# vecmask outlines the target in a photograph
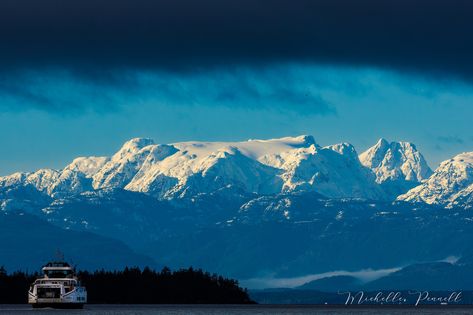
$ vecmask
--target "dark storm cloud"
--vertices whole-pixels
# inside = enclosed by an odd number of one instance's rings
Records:
[[[306,115],[337,115],[336,108],[319,93],[307,85],[302,74],[297,79],[286,69],[279,68],[268,71],[244,71],[240,69],[232,71],[213,71],[186,73],[177,73],[165,71],[117,71],[113,72],[106,71],[93,76],[91,72],[84,76],[77,76],[75,72],[62,70],[50,71],[17,71],[10,73],[0,73],[0,111],[20,112],[30,110],[37,110],[67,116],[93,112],[98,113],[116,112],[126,107],[151,103],[156,105],[179,106],[221,106],[237,109],[269,109],[285,112],[302,113]]]
[[[354,65],[371,65],[404,70],[433,72],[457,75],[467,79],[473,79],[473,2],[469,0],[275,0],[205,0],[199,1],[179,0],[1,0],[0,5],[0,62],[3,70],[52,65],[71,68],[93,78],[104,69],[131,68],[155,68],[173,70],[192,70],[226,66],[230,64],[263,65],[275,62],[299,62],[336,63]]]

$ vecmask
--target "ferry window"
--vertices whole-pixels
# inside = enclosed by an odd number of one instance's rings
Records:
[[[50,278],[65,278],[73,274],[71,270],[48,270],[44,273]]]

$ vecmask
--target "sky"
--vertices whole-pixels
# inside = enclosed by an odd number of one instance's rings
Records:
[[[196,140],[233,140],[261,139],[311,134],[321,146],[342,142],[353,143],[360,154],[382,137],[392,141],[409,141],[415,143],[434,169],[441,161],[465,151],[473,151],[473,134],[471,124],[473,113],[473,42],[470,37],[473,26],[473,3],[466,1],[421,0],[417,1],[333,0],[290,1],[236,0],[216,1],[152,0],[68,0],[3,0],[0,7],[0,175],[46,167],[61,168],[78,156],[113,154],[125,141],[134,137],[149,137],[160,143]]]

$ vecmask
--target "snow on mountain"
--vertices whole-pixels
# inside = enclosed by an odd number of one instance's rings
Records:
[[[373,147],[362,153],[359,157],[362,164],[367,167],[373,170],[376,175],[376,180],[379,184],[389,180],[398,180],[400,179],[408,181],[420,182],[428,178],[432,173],[432,171],[421,153],[419,152],[414,144],[407,142],[389,142],[384,139],[380,139]]]
[[[16,173],[9,176],[0,177],[0,210],[3,211],[14,210],[18,209],[25,210],[38,209],[38,205],[40,207],[48,205],[51,198],[45,193],[40,192],[34,185],[26,183],[28,173]]]
[[[270,165],[263,165],[257,160],[266,154],[279,152],[307,146],[316,142],[311,135],[268,140],[250,140],[243,142],[187,142],[175,143],[171,146],[176,149],[175,153],[149,167],[147,172],[132,181],[124,188],[135,191],[144,192],[161,198],[165,197],[182,196],[205,192],[210,192],[228,185],[233,185],[242,189],[247,192],[272,193],[280,191],[283,183],[277,176],[280,171]]]
[[[93,189],[92,184],[92,176],[105,165],[109,158],[107,157],[80,157],[73,160],[73,162],[60,171],[54,171],[55,176],[42,187],[36,184],[34,185],[41,191],[46,191],[48,195],[57,197],[72,194],[76,194]],[[35,173],[43,171],[42,169]],[[28,176],[29,183],[31,181]]]
[[[85,191],[93,189],[91,175],[104,165],[108,158],[102,157],[82,157],[76,159],[62,170],[42,169],[32,173],[16,173],[8,176],[0,177],[0,189],[10,187],[10,188],[31,185],[41,192],[45,193],[50,196],[55,196],[79,193]]]
[[[49,169],[41,169],[32,173],[17,173],[4,177],[0,177],[0,210],[17,209],[21,209],[25,210],[31,208],[38,204],[45,205],[50,201],[49,196],[56,198],[67,195],[78,193],[92,189],[91,183],[91,179],[87,179],[83,173],[68,170],[60,171]]]
[[[59,171],[50,169],[41,169],[32,173],[18,173],[8,176],[0,178],[0,186],[24,186],[31,185],[35,187],[38,191],[43,192],[51,196],[54,196],[60,194],[69,194],[78,193],[92,189],[91,179],[86,178],[85,174],[80,172],[68,170]]]
[[[143,163],[154,148],[154,144],[153,140],[144,138],[135,138],[125,143],[122,147],[93,177],[93,188],[117,187],[122,188],[135,176],[140,169]]]
[[[21,185],[24,183],[27,177],[28,173],[17,172],[10,175],[0,177],[0,189],[8,189],[14,186]]]
[[[48,187],[48,195],[55,197],[62,196],[70,194],[76,194],[93,189],[92,184],[92,179],[84,173],[75,171],[67,170],[67,169],[60,172],[60,176]]]
[[[468,204],[472,205],[473,197],[473,152],[466,152],[458,155],[451,159],[442,162],[431,177],[419,186],[412,189],[405,194],[398,197],[399,200],[418,202],[425,202],[429,204],[438,204],[450,207],[457,205],[463,205]]]
[[[11,175],[0,177],[0,188],[4,189],[22,186],[30,185],[34,186],[38,190],[50,194],[50,187],[59,179],[60,172],[50,169],[41,169],[32,173],[15,173]]]
[[[270,193],[279,192],[282,185],[281,181],[275,176],[280,172],[276,169],[262,164],[241,153],[237,147],[225,146],[216,151],[203,153],[204,149],[200,147],[195,151],[200,151],[200,156],[187,150],[174,154],[152,168],[152,172],[127,185],[125,189],[150,193],[159,197],[167,197],[193,195],[200,193],[211,192],[230,185],[238,187],[247,192]]]
[[[266,140],[251,140],[239,142],[184,142],[169,144],[155,144],[152,139],[136,138],[125,143],[111,158],[103,157],[82,157],[76,159],[62,170],[42,170],[32,173],[20,173],[0,178],[0,187],[17,183],[23,185],[32,184],[40,191],[52,196],[56,195],[60,196],[79,193],[90,190],[108,188],[122,188],[132,191],[142,192],[160,198],[173,198],[213,192],[224,187],[231,187],[247,193],[270,194],[282,192],[303,191],[313,191],[329,197],[340,198],[347,197],[377,199],[386,199],[386,195],[376,182],[374,174],[360,163],[356,150],[352,145],[345,143],[322,147],[317,144],[312,136],[303,135],[298,137],[290,137]],[[384,142],[380,142],[377,150],[371,149],[363,154],[365,163],[370,162],[372,166],[378,165],[379,180],[398,177],[400,172],[408,179],[425,176],[424,161],[413,145],[404,143],[388,145],[386,150]]]
[[[229,147],[237,148],[242,154],[252,159],[258,160],[265,155],[275,154],[288,151],[299,148],[306,148],[312,145],[316,145],[314,138],[308,135],[303,135],[296,137],[285,137],[277,139],[259,140],[251,139],[247,141],[237,142],[188,142],[174,143],[173,145],[182,152],[187,152],[199,159],[208,156],[222,148]]]
[[[469,209],[473,208],[473,185],[470,185],[466,188],[461,190],[457,193],[453,199],[452,203],[448,206],[456,206],[465,207],[463,208]]]
[[[337,144],[331,145],[325,147],[332,150],[335,151],[341,155],[343,155],[350,159],[350,160],[355,161],[359,160],[356,150],[353,145],[352,145],[348,143],[341,143]]]
[[[295,138],[284,138],[277,140],[250,140],[246,142],[186,142],[171,144],[176,152],[165,159],[160,160],[146,168],[148,172],[142,172],[127,185],[126,189],[147,193],[160,197],[182,196],[202,192],[210,192],[228,185],[234,185],[250,192],[262,192],[271,193],[280,190],[281,183],[278,188],[276,175],[278,171],[262,164],[254,160],[266,152],[270,152],[297,147],[313,141],[313,137],[299,137]]]
[[[68,170],[69,171],[73,171],[82,173],[88,178],[93,176],[111,159],[108,157],[98,157],[92,156],[90,157],[81,157],[74,159],[72,163],[65,167],[64,171]]]
[[[312,136],[301,136],[267,140],[250,140],[242,142],[185,142],[172,144],[178,151],[148,168],[146,173],[132,180],[124,189],[147,193],[162,198],[168,198],[208,192],[230,185],[251,193],[269,194],[285,191],[307,190],[316,191],[329,197],[359,197],[377,199],[384,199],[383,191],[375,184],[374,176],[360,164],[355,149],[350,144],[341,144],[322,148],[316,144]]]
[[[431,175],[432,171],[421,153],[419,152],[414,144],[407,142],[389,142],[384,139],[380,139],[377,143],[359,156],[361,163],[372,170],[376,176],[376,182],[382,185],[383,189],[394,198],[399,195],[404,193],[416,186]]]
[[[315,191],[328,197],[340,198],[341,197],[356,197],[374,199],[384,199],[385,197],[383,193],[376,183],[373,174],[362,166],[359,161],[354,147],[349,144],[344,143],[331,146],[323,147],[312,144],[307,147],[303,147],[276,154],[270,154],[262,157],[260,161],[265,164],[274,166],[283,170],[281,177],[284,183],[283,187],[283,191],[288,192],[301,190],[310,191]]]

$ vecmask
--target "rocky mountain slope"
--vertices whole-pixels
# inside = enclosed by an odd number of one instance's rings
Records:
[[[431,175],[432,171],[428,165],[423,155],[419,152],[414,144],[407,142],[389,142],[382,138],[375,145],[364,152],[359,156],[361,163],[372,170],[376,176],[376,182],[383,186],[383,188],[390,196],[397,196],[416,186]]]
[[[29,173],[15,173],[11,175],[0,177],[0,209],[15,209],[47,204],[52,199],[58,199],[101,189],[123,189],[148,195],[161,200],[176,200],[224,190],[228,193],[242,192],[246,194],[268,195],[298,192],[315,192],[329,198],[360,198],[374,200],[399,200],[411,202],[423,202],[448,206],[468,206],[472,204],[471,153],[465,153],[442,163],[434,174],[423,156],[411,142],[391,142],[381,139],[373,146],[358,156],[354,147],[347,143],[324,146],[318,145],[312,136],[300,136],[266,140],[251,140],[240,142],[185,142],[169,144],[155,144],[152,139],[138,138],[127,141],[112,157],[79,157],[62,170],[42,169]]]
[[[37,217],[26,213],[0,212],[0,266],[4,266],[10,272],[18,270],[38,271],[41,266],[55,257],[59,249],[69,260],[81,269],[95,270],[104,268],[119,269],[128,266],[159,266],[153,259],[137,253],[121,242],[113,238],[102,236],[85,231],[75,231],[63,229]]]
[[[268,140],[251,140],[243,142],[187,142],[164,145],[156,144],[150,139],[136,138],[125,143],[120,150],[111,157],[84,157],[76,159],[62,170],[42,169],[32,173],[16,173],[9,176],[0,177],[0,190],[10,189],[16,186],[32,185],[39,191],[55,198],[102,188],[122,188],[132,191],[142,192],[160,199],[171,199],[212,192],[226,186],[234,186],[248,193],[267,194],[296,191],[316,191],[328,197],[341,198],[347,197],[354,198],[385,199],[386,195],[376,182],[373,173],[361,164],[354,147],[346,143],[323,147],[319,146],[311,136],[302,136]]]
[[[430,204],[437,204],[449,207],[462,206],[470,209],[473,204],[473,152],[468,152],[457,155],[453,158],[443,162],[441,164],[430,178],[420,185],[412,189],[405,194],[398,197],[399,200],[414,202],[424,202]]]

